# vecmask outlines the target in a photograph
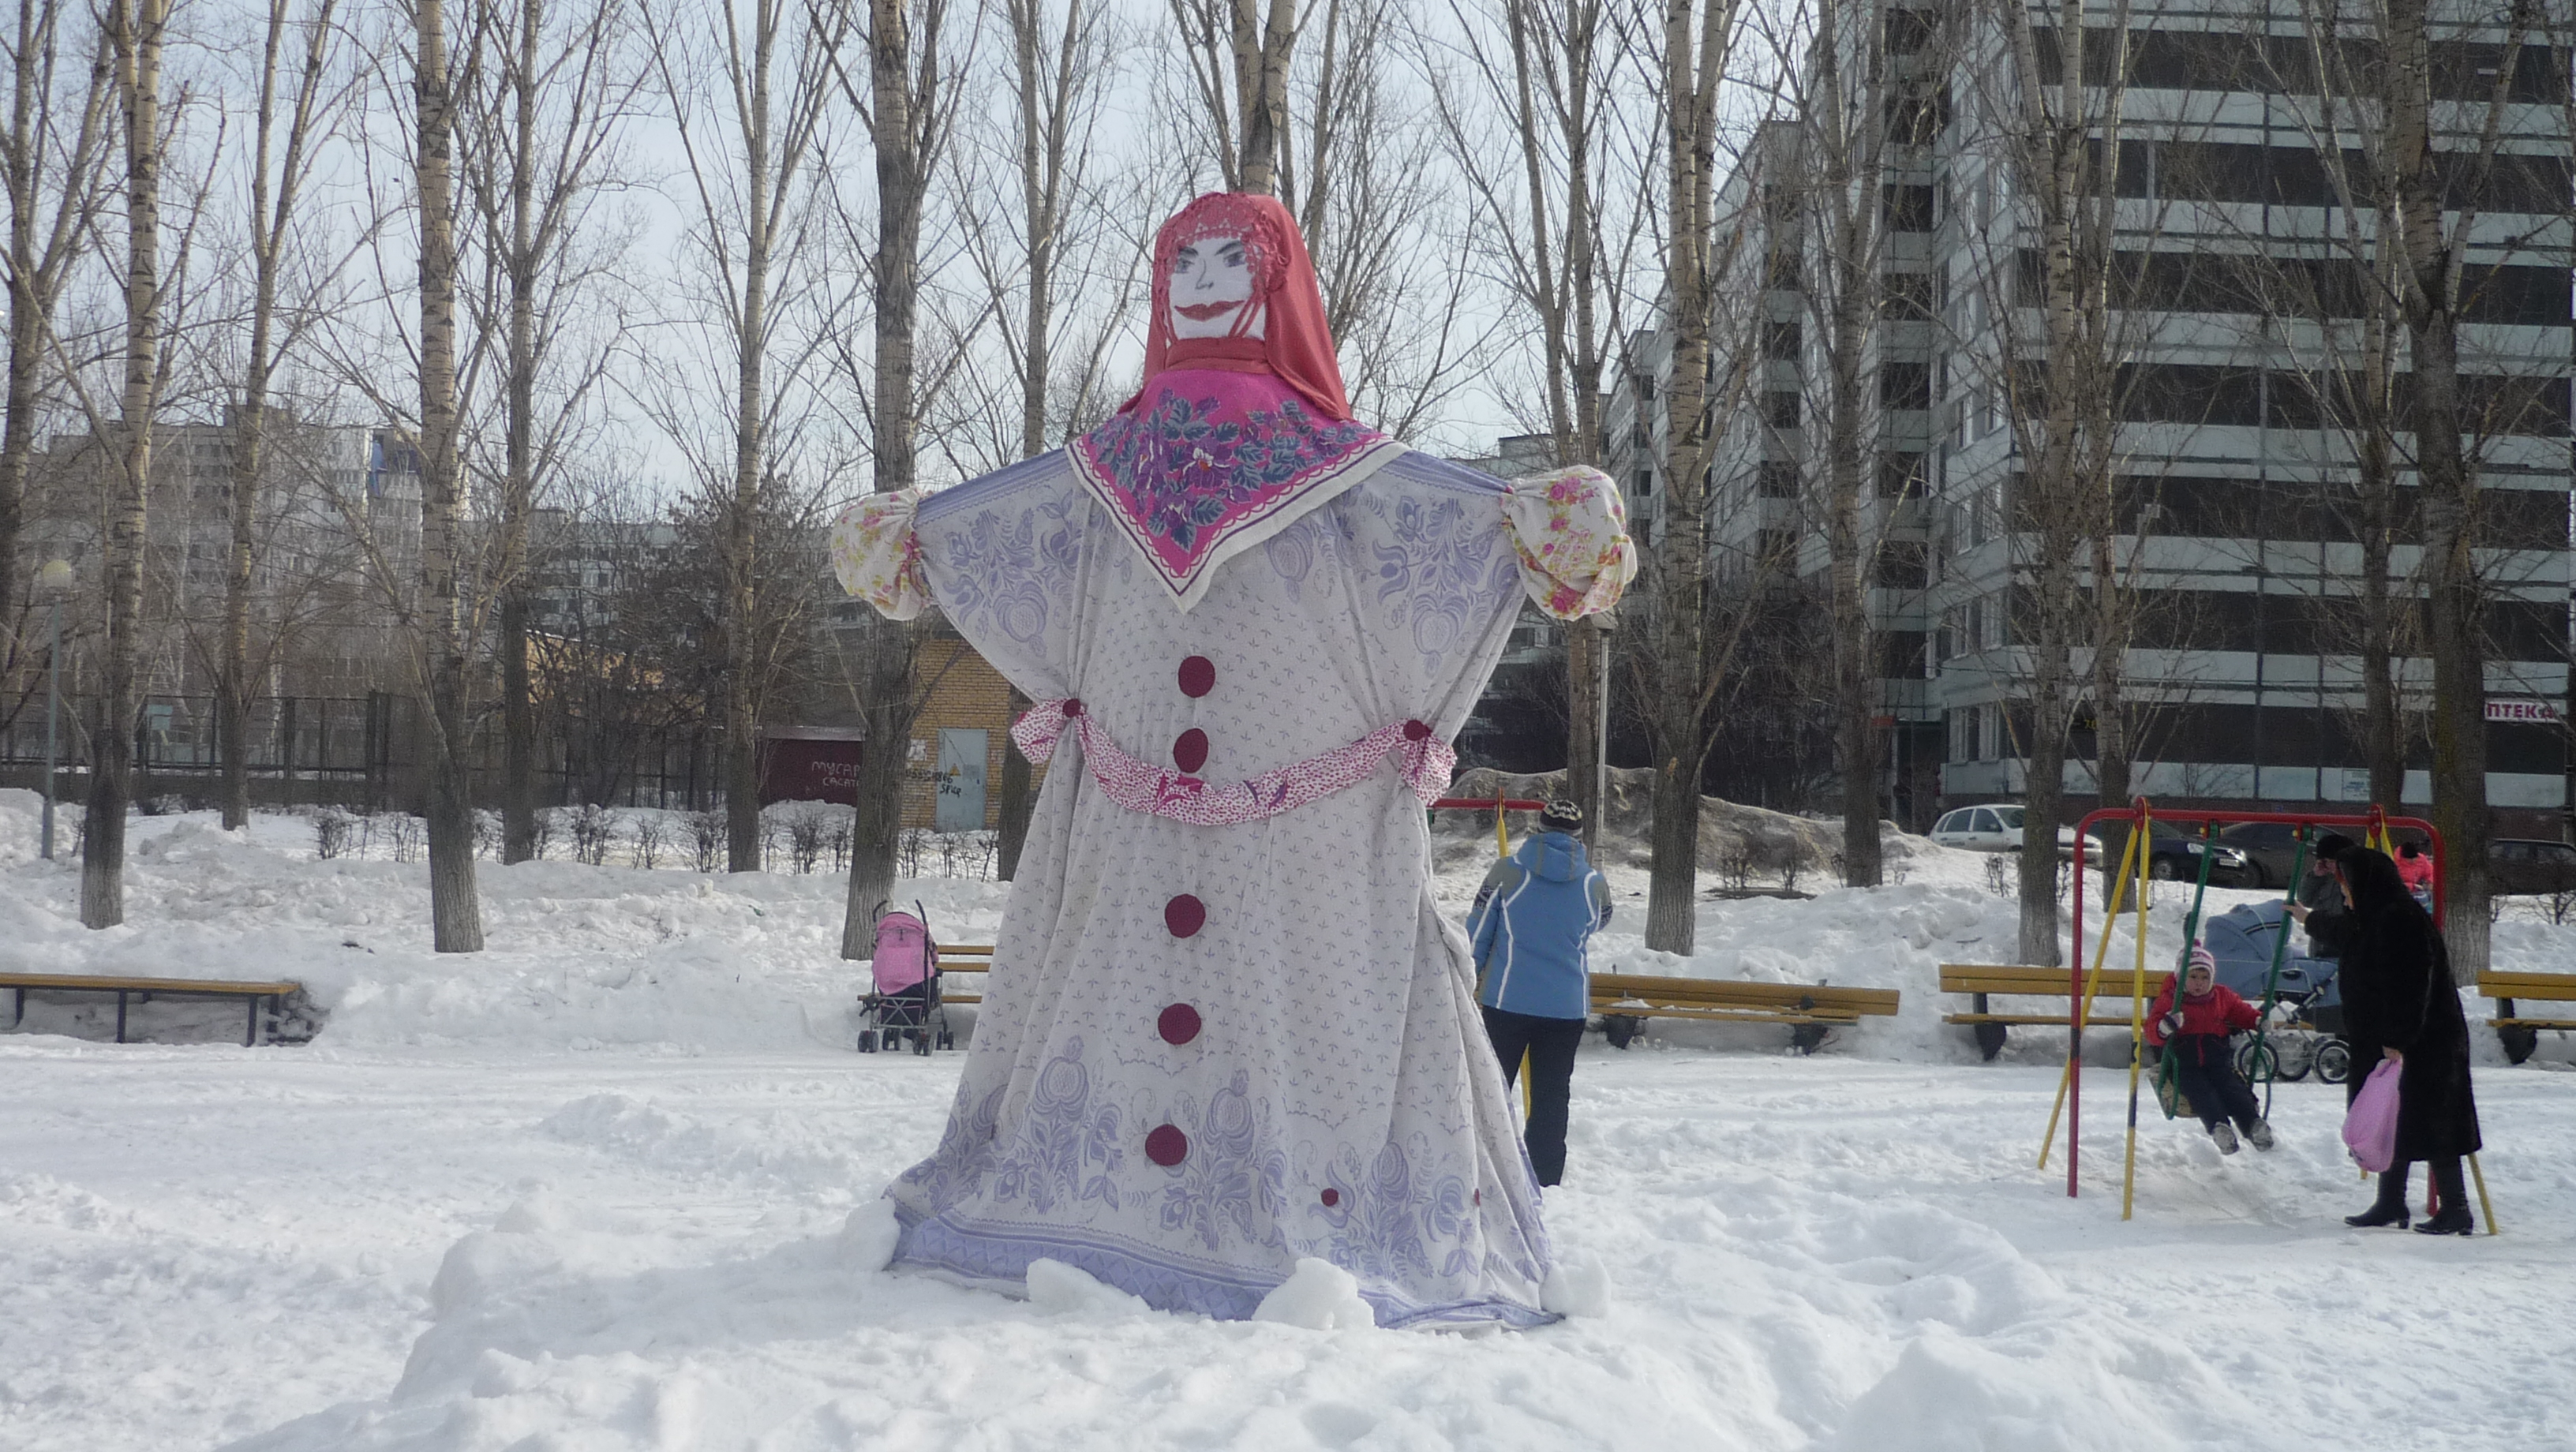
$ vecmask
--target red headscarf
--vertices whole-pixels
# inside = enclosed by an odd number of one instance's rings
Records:
[[[1143,377],[1146,385],[1121,408],[1131,409],[1146,396],[1153,379],[1169,368],[1183,367],[1271,373],[1289,385],[1326,419],[1343,422],[1352,418],[1310,257],[1295,219],[1276,198],[1259,194],[1207,193],[1195,199],[1161,227],[1154,246],[1152,307]],[[1237,334],[1223,338],[1176,340],[1170,322],[1170,275],[1181,247],[1213,237],[1240,238],[1255,278],[1252,300],[1236,317]],[[1264,337],[1241,337],[1257,306],[1264,309]]]

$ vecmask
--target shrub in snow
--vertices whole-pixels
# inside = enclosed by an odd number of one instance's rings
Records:
[[[1320,1258],[1300,1258],[1290,1278],[1263,1297],[1252,1319],[1323,1330],[1375,1327],[1373,1309],[1358,1295],[1356,1279],[1350,1273]]]
[[[609,847],[617,836],[620,820],[616,813],[598,804],[584,804],[568,813],[568,827],[574,842],[576,860],[587,865],[604,866]]]
[[[645,811],[636,818],[631,841],[630,858],[631,864],[638,869],[651,870],[657,866],[666,831],[664,818],[657,814]]]
[[[694,849],[696,870],[702,873],[716,872],[721,853],[728,841],[728,823],[724,813],[716,810],[694,812],[687,817],[691,843]]]
[[[311,820],[315,836],[316,858],[327,860],[343,856],[349,848],[353,823],[349,815],[336,806],[324,806],[314,813]]]

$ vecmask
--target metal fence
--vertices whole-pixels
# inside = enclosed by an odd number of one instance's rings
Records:
[[[369,809],[416,807],[424,786],[417,770],[427,753],[427,723],[413,698],[378,691],[359,697],[276,697],[252,702],[247,751],[254,800],[271,804],[329,804]],[[720,794],[722,733],[705,730],[650,734],[614,747],[562,733],[542,733],[538,745],[539,798],[548,804],[699,810],[714,804]],[[214,696],[147,696],[138,719],[135,797],[212,798],[217,792],[222,763],[221,716]],[[0,731],[0,772],[13,784],[40,787],[46,755],[47,707],[41,691]],[[58,795],[78,796],[90,764],[92,700],[67,696],[62,700],[57,741]],[[486,717],[469,744],[478,801],[497,804],[502,762],[498,719]]]

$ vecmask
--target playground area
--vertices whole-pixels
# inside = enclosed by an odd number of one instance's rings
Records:
[[[1598,966],[1624,974],[1791,985],[1822,979],[1899,998],[1798,1052],[1794,1025],[1650,1018],[1627,1051],[1591,1037],[1577,1065],[1568,1181],[1546,1199],[1557,1249],[1605,1272],[1607,1312],[1524,1334],[1327,1332],[1154,1313],[1071,1282],[1024,1302],[876,1272],[879,1190],[937,1140],[963,1055],[854,1052],[859,976],[836,959],[840,881],[824,874],[746,879],[549,862],[485,874],[495,948],[465,970],[427,954],[416,864],[310,857],[309,832],[264,822],[244,841],[183,818],[142,823],[131,929],[84,934],[66,870],[0,858],[0,915],[32,969],[259,973],[304,980],[327,1016],[309,1045],[244,1049],[230,1005],[196,1039],[138,1014],[138,1045],[41,1017],[0,1041],[0,1424],[29,1452],[241,1445],[255,1449],[772,1448],[2028,1448],[2349,1447],[2357,1426],[2394,1446],[2461,1449],[2576,1444],[2565,1368],[2576,1361],[2576,1075],[2555,1032],[2519,1068],[2474,1030],[2497,1236],[2442,1240],[2342,1225],[2368,1199],[2336,1137],[2344,1094],[2312,1073],[2274,1086],[2275,1152],[2222,1157],[2196,1125],[2141,1108],[2130,1217],[2122,1221],[2128,1000],[2100,1005],[2122,1023],[2087,1033],[2081,1197],[2037,1161],[2066,1031],[2016,1028],[1988,1063],[1940,965],[2009,960],[2014,918],[1975,855],[1922,846],[1901,885],[1704,903],[1692,958],[1641,949],[1642,875],[1614,867],[1619,909]],[[904,886],[946,940],[989,943],[1001,902],[991,884],[930,878]],[[2576,929],[2513,910],[2498,924],[2498,966],[2532,974],[2576,971]],[[2146,961],[2159,970],[2179,951],[2193,883],[2150,882]],[[1482,864],[1442,875],[1443,907],[1461,915]],[[2203,912],[2278,901],[2280,893],[2209,889]],[[2135,963],[2134,911],[2112,926],[2107,964]]]

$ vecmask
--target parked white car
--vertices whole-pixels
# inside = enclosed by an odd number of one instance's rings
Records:
[[[1939,845],[1977,851],[2000,852],[2018,851],[2022,847],[2025,809],[2019,804],[1985,804],[1954,809],[1937,820],[1929,835]],[[2058,827],[2058,845],[2061,855],[2071,856],[2075,846],[2076,831],[2070,825]],[[2086,849],[2088,861],[2099,861],[2104,847],[2099,837],[2087,834]]]

